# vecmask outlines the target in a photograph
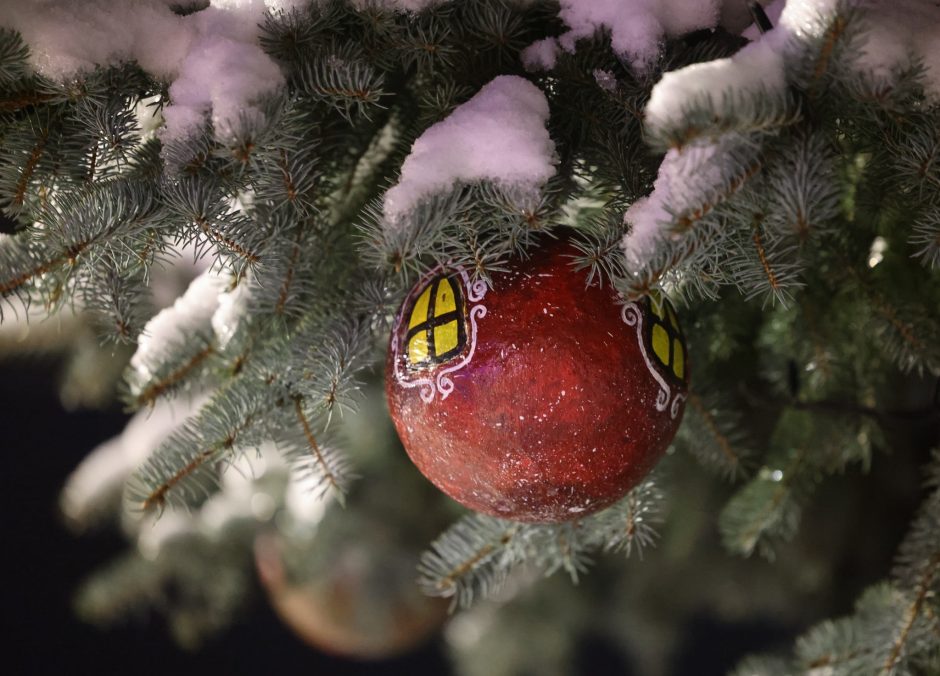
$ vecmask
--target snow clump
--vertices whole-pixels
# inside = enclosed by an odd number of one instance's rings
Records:
[[[187,137],[210,114],[218,138],[230,136],[243,118],[261,114],[251,103],[283,86],[284,79],[277,64],[258,45],[258,26],[266,10],[286,10],[305,3],[301,0],[213,0],[207,8],[182,17],[170,9],[176,2],[168,0],[30,0],[0,0],[0,24],[19,31],[30,50],[30,63],[36,72],[55,81],[65,81],[100,66],[136,61],[147,73],[171,83],[169,90],[170,101],[163,111],[165,126],[160,135],[166,142]]]
[[[555,147],[546,128],[550,106],[541,90],[523,77],[505,75],[497,77],[485,85],[470,100],[456,108],[448,117],[425,130],[413,145],[410,153],[403,163],[398,183],[386,192],[384,199],[384,214],[389,224],[398,224],[422,199],[453,188],[458,182],[486,180],[510,187],[536,191],[555,173]]]
[[[703,28],[712,28],[718,24],[721,9],[719,0],[560,0],[559,18],[565,23],[569,30],[557,38],[542,39],[529,47],[522,54],[523,64],[530,70],[552,69],[559,47],[570,53],[575,53],[576,41],[593,37],[600,30],[609,30],[613,51],[622,59],[629,64],[637,75],[647,74],[658,57],[663,39],[676,37]]]

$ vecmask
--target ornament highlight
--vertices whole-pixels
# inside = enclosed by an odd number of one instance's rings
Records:
[[[586,275],[571,265],[578,251],[566,238],[542,244],[528,259],[514,261],[506,272],[493,274],[492,286],[472,281],[465,270],[438,268],[418,283],[404,301],[393,326],[386,368],[386,395],[395,426],[409,456],[422,473],[450,497],[475,510],[518,521],[553,522],[573,520],[614,503],[650,471],[665,450],[678,428],[687,395],[688,353],[676,313],[664,297],[623,304],[610,285],[586,287]]]

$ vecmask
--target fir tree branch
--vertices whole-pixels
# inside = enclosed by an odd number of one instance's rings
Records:
[[[763,270],[772,291],[776,293],[780,287],[777,277],[770,264],[760,235],[759,225],[755,223],[752,232],[752,240],[755,246]]]
[[[690,230],[720,204],[729,199],[736,193],[753,177],[761,170],[762,164],[760,160],[755,160],[729,182],[722,191],[716,193],[708,200],[701,203],[695,208],[680,214],[674,219],[671,225],[671,230],[679,234],[684,234]]]
[[[305,439],[310,450],[315,456],[317,464],[320,468],[322,476],[331,488],[335,489],[338,494],[342,494],[341,484],[337,479],[326,460],[319,444],[315,436],[312,431],[309,420],[304,412],[302,404],[303,398],[298,396],[294,398],[294,410],[298,421],[302,427]]]
[[[443,594],[457,585],[458,581],[465,577],[472,570],[479,565],[499,548],[508,545],[512,540],[516,529],[510,528],[503,532],[495,542],[487,543],[469,554],[466,558],[460,561],[449,570],[440,579],[435,582],[436,589]]]
[[[49,130],[45,127],[37,140],[25,164],[11,200],[14,207],[22,207],[25,201],[29,182],[38,165],[48,140]]]
[[[933,580],[940,570],[940,551],[939,549],[927,563],[919,581],[916,586],[916,596],[904,613],[904,623],[899,634],[893,642],[889,655],[879,673],[888,676],[894,673],[895,668],[900,660],[914,624],[919,617],[929,594],[933,594]]]
[[[740,465],[740,459],[732,447],[729,439],[722,433],[710,411],[704,405],[700,396],[693,391],[690,391],[688,402],[705,423],[706,427],[711,434],[720,449],[731,465],[736,467]]]
[[[811,88],[819,83],[827,71],[832,57],[837,45],[845,33],[848,25],[848,20],[843,14],[837,13],[828,27],[823,37],[823,42],[813,68],[810,86]]]
[[[199,217],[194,220],[199,228],[209,239],[225,247],[252,265],[259,262],[260,258],[258,254],[249,250],[241,245],[233,239],[225,235],[216,228],[204,217]]]
[[[57,97],[51,93],[33,92],[27,92],[8,99],[0,99],[0,112],[12,113],[53,100]]]
[[[141,509],[146,512],[156,507],[162,511],[166,503],[167,494],[178,484],[214,458],[220,449],[219,444],[199,452],[187,463],[149,493],[140,504]]]
[[[30,269],[0,282],[0,296],[7,296],[17,291],[32,280],[48,273],[67,263],[74,264],[78,256],[82,254],[92,242],[88,241],[74,246],[60,256],[41,263]]]
[[[152,405],[155,401],[173,388],[182,381],[195,369],[207,359],[215,353],[215,346],[208,342],[204,347],[193,355],[186,361],[178,366],[164,377],[150,383],[139,393],[134,398],[135,403],[138,408],[148,405]]]
[[[298,260],[301,253],[301,239],[302,231],[298,229],[290,256],[287,262],[287,269],[283,279],[275,306],[274,311],[275,315],[282,315],[288,300]]]

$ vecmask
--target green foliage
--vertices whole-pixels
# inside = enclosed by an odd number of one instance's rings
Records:
[[[931,490],[900,547],[891,580],[880,583],[866,590],[857,602],[854,615],[820,623],[798,639],[795,648],[795,661],[789,666],[782,660],[750,658],[739,666],[735,674],[804,673],[822,668],[833,674],[931,674],[937,659],[936,635],[940,628],[937,611],[940,588],[940,477],[940,451],[935,451],[929,468],[927,486]]]
[[[556,4],[482,0],[448,3],[417,13],[396,13],[379,3],[326,1],[264,17],[260,44],[281,66],[287,84],[220,138],[209,119],[188,137],[169,141],[142,129],[135,110],[168,104],[168,86],[131,64],[97,68],[65,83],[48,81],[26,68],[27,48],[17,33],[0,29],[0,208],[19,223],[16,235],[0,235],[0,295],[5,309],[36,302],[51,312],[71,302],[95,316],[103,338],[133,344],[156,311],[150,280],[187,245],[227,282],[227,300],[243,304],[221,325],[209,315],[145,353],[126,374],[125,402],[134,410],[181,392],[207,396],[207,403],[157,449],[127,482],[127,513],[197,510],[217,494],[221,475],[269,441],[309,490],[345,495],[355,474],[335,421],[356,405],[361,375],[380,361],[391,314],[417,277],[441,264],[460,265],[483,281],[563,226],[573,230],[586,283],[611,284],[628,300],[659,290],[683,304],[694,378],[684,423],[675,445],[717,475],[737,482],[717,522],[724,545],[738,555],[785,553],[830,475],[867,469],[898,409],[910,408],[891,385],[940,376],[940,110],[925,94],[922,63],[894,73],[891,87],[881,88],[850,67],[866,39],[865,13],[847,3],[833,16],[818,17],[825,30],[788,52],[784,91],[725,91],[695,99],[668,124],[646,125],[643,112],[653,85],[665,71],[734,54],[742,41],[719,30],[669,41],[648,77],[639,77],[614,54],[603,32],[560,54],[552,71],[524,74],[518,53],[530,42],[560,32]],[[522,74],[544,90],[551,112],[548,128],[557,150],[557,173],[538,194],[485,182],[462,183],[425,199],[394,228],[384,221],[381,200],[417,137],[498,74]],[[465,516],[435,541],[420,563],[425,590],[466,607],[527,567],[581,577],[595,552],[635,552],[652,543],[659,504],[670,500],[646,481],[610,509],[564,525],[519,524],[479,515]],[[797,671],[831,666],[836,672],[930,673],[936,657],[938,507],[935,491],[902,546],[893,580],[864,595],[853,617],[819,625],[797,644]],[[637,263],[623,256],[624,210],[651,190],[664,152],[699,148],[679,203],[665,204],[667,218],[651,256]],[[218,551],[193,536],[151,560],[129,559],[110,572],[131,597],[153,599],[175,567],[213,559]],[[82,603],[93,617],[121,612],[121,598],[93,585]],[[738,674],[789,674],[784,661],[755,659],[740,666]],[[206,592],[218,601],[245,580],[234,573]],[[211,621],[198,613],[180,621],[208,630]]]
[[[624,552],[628,557],[634,552],[641,557],[643,549],[656,541],[655,525],[660,519],[662,493],[653,481],[649,479],[632,489],[617,505],[572,523],[552,524],[522,524],[479,514],[465,516],[439,537],[423,557],[419,568],[421,585],[429,594],[453,599],[452,607],[468,607],[478,597],[486,597],[495,593],[515,568],[527,563],[547,576],[564,569],[574,581],[587,570],[591,553],[601,550]]]

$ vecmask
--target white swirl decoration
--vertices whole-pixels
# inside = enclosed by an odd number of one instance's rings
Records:
[[[461,266],[455,270],[460,275],[468,306],[467,315],[469,327],[467,340],[470,348],[463,357],[456,363],[440,370],[435,375],[424,377],[418,377],[402,368],[400,328],[406,313],[402,312],[399,316],[394,327],[392,344],[394,371],[397,382],[405,388],[420,387],[419,394],[424,403],[431,403],[440,392],[442,402],[455,390],[455,383],[450,376],[470,363],[475,353],[477,342],[477,320],[485,316],[488,309],[480,303],[488,291],[487,283],[481,279],[471,283],[469,276]],[[412,307],[415,298],[427,285],[418,284],[406,301],[405,307]],[[442,273],[443,268],[438,268],[426,279],[433,279],[435,275]]]
[[[637,303],[628,303],[623,306],[621,314],[623,320],[628,326],[636,327],[638,344],[649,371],[658,384],[660,388],[656,398],[655,406],[657,411],[665,411],[668,407],[671,418],[677,418],[681,402],[686,399],[686,395],[677,392],[670,407],[669,403],[672,392],[670,387],[648,355],[643,337],[643,324],[644,318],[642,309]]]

